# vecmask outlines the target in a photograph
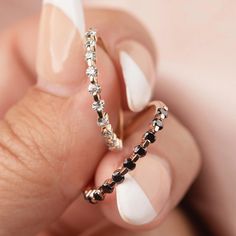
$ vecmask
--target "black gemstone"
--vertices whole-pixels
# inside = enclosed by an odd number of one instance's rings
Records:
[[[119,184],[120,182],[121,184],[124,180],[124,176],[122,174],[121,176],[120,170],[117,170],[113,172],[112,177],[113,181],[114,181]]]
[[[159,108],[158,110],[159,114],[163,114],[165,117],[166,119],[168,116],[168,111],[163,108]]]
[[[108,183],[104,183],[101,187],[102,191],[105,193],[112,193],[114,189],[115,188]]]
[[[163,129],[163,122],[162,121],[158,119],[154,119],[153,122],[153,126],[155,127],[159,127],[159,130]]]
[[[148,140],[152,143],[153,143],[157,140],[156,139],[155,135],[151,132],[146,132],[144,136],[145,141],[146,140]]]
[[[136,167],[136,163],[135,163],[130,159],[132,158],[128,158],[124,160],[126,161],[123,162],[123,165],[124,167],[130,169],[128,170],[132,170]]]
[[[100,201],[102,201],[104,199],[104,195],[98,190],[93,194],[95,195],[93,195],[95,200]]]
[[[134,148],[134,153],[140,155],[141,157],[145,156],[147,152],[144,148],[139,145]]]

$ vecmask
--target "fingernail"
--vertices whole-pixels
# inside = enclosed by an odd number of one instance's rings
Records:
[[[169,170],[166,162],[160,158],[154,155],[148,154],[145,158],[140,160],[138,165],[134,171],[127,174],[125,180],[122,184],[118,185],[116,190],[117,204],[120,216],[126,222],[130,224],[137,225],[141,225],[149,223],[153,221],[160,213],[164,207],[169,197],[171,186],[171,180]]]
[[[137,112],[142,110],[149,102],[151,98],[152,94],[152,87],[154,80],[155,72],[154,63],[152,58],[148,50],[144,46],[139,43],[135,41],[128,40],[119,44],[118,47],[120,63],[123,75],[126,91],[127,102],[130,110]]]
[[[57,95],[69,95],[76,92],[80,83],[78,75],[83,66],[83,50],[82,41],[85,29],[82,1],[80,0],[44,0],[43,5],[40,24],[38,48],[37,58],[38,86],[41,88]]]

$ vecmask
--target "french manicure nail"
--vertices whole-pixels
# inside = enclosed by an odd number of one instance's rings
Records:
[[[126,175],[125,181],[121,184],[117,186],[116,190],[117,204],[120,216],[126,222],[135,225],[141,225],[149,223],[153,221],[160,213],[164,207],[169,197],[171,186],[171,180],[169,170],[166,162],[159,157],[154,155],[148,154],[145,158],[140,160],[139,165],[134,171]]]
[[[56,7],[62,11],[73,23],[77,28],[81,35],[84,35],[85,31],[84,12],[83,13],[82,1],[80,0],[44,0],[44,4],[50,4],[55,7]]]
[[[135,112],[141,111],[149,102],[151,98],[152,94],[152,88],[154,80],[155,72],[154,63],[151,56],[149,52],[146,48],[136,41],[129,40],[123,42],[118,45],[119,57],[122,71],[126,90],[127,104],[128,102],[129,109]]]
[[[82,1],[78,0],[44,0],[40,24],[37,58],[38,87],[42,89],[60,96],[60,95],[65,96],[70,95],[77,92],[80,81],[78,77],[79,71],[86,68],[83,68],[83,50],[82,41],[85,29],[84,19]]]

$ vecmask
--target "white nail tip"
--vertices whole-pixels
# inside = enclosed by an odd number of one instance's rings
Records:
[[[122,69],[124,79],[126,87],[126,91],[129,108],[133,111],[137,111],[136,112],[140,111],[147,105],[151,98],[152,93],[150,85],[146,77],[143,72],[133,59],[129,55],[129,54],[121,50],[120,55],[120,61]]]
[[[127,173],[125,180],[122,184],[118,185],[116,190],[117,204],[120,215],[123,220],[131,224],[138,225],[140,225],[148,223],[152,221],[157,215],[157,213],[153,207],[150,201],[142,189],[139,185],[135,180],[135,179],[128,174]]]
[[[78,29],[82,36],[85,32],[85,25],[84,16],[83,5],[81,0],[44,0],[44,4],[51,4],[57,7],[62,11],[63,11],[65,15],[69,18]]]

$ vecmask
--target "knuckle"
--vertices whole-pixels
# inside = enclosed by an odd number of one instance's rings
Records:
[[[10,124],[5,121],[0,123],[0,130],[2,135],[0,137],[0,176],[1,194],[1,198],[5,188],[5,193],[12,193],[17,192],[17,197],[22,196],[22,198],[28,197],[29,198],[37,198],[45,196],[51,192],[51,189],[54,189],[57,184],[57,173],[54,167],[48,160],[47,155],[43,152],[35,139],[32,134],[26,134],[18,130],[16,131]],[[14,199],[14,194],[12,196]]]
[[[63,106],[64,99],[60,98],[56,101],[52,99],[51,95],[43,93],[34,87],[15,107],[7,112],[4,120],[0,122],[0,152],[0,178],[2,177],[1,171],[12,177],[7,180],[17,184],[17,189],[22,181],[25,187],[18,190],[23,194],[29,194],[31,197],[33,193],[39,196],[42,194],[54,194],[60,198],[67,199],[64,193],[63,185],[64,181],[67,177],[65,173],[65,166],[69,156],[71,155],[71,151],[74,146],[74,137],[69,130],[65,116],[68,110],[66,102]],[[68,173],[69,178],[74,174]],[[12,184],[9,188],[13,189]],[[27,190],[32,189],[36,191]]]

